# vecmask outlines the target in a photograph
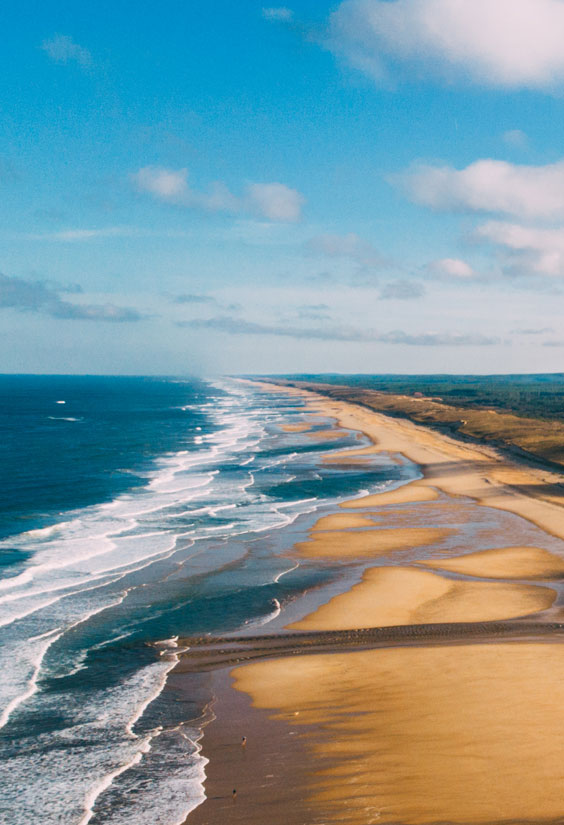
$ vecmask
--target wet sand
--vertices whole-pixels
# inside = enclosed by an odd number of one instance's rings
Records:
[[[440,546],[441,541],[453,533],[450,529],[398,527],[399,528],[383,528],[356,532],[340,530],[328,531],[312,531],[309,541],[296,544],[295,548],[298,553],[306,557],[347,559],[364,557],[375,558],[400,550],[417,546],[434,545]]]
[[[295,663],[281,659],[235,669],[236,687],[252,696],[255,707],[270,710],[274,718],[293,724],[323,726],[323,736],[313,729],[307,738],[310,764],[322,760],[309,790],[311,804],[329,815],[325,822],[370,823],[517,823],[562,820],[564,771],[564,658],[561,645],[511,644],[469,645],[443,648],[412,648],[302,657]],[[334,762],[329,767],[322,764],[328,757]]]
[[[215,719],[205,728],[202,753],[211,760],[206,767],[206,802],[191,813],[186,821],[190,825],[212,825],[243,822],[247,825],[300,825],[318,822],[316,806],[309,803],[308,787],[313,777],[303,770],[309,759],[301,729],[282,720],[273,719],[266,711],[253,708],[248,694],[231,689],[232,679],[228,669],[214,671],[211,688],[216,698],[212,705]],[[245,747],[241,743],[243,735],[248,739]],[[233,799],[233,789],[238,792]]]
[[[314,426],[312,422],[302,422],[304,423],[288,424],[284,424],[280,425],[280,429],[284,432],[289,433],[301,433],[309,431]]]
[[[548,552],[564,534],[564,512],[544,474],[507,463],[486,448],[470,447],[416,425],[301,392],[294,393],[311,401],[311,409],[369,435],[376,445],[327,456],[331,463],[367,462],[380,450],[403,455],[422,466],[424,478],[391,492],[367,496],[341,505],[341,510],[371,510],[325,516],[294,549],[295,555],[360,566],[361,581],[291,626],[291,631],[331,631],[391,625],[391,644],[403,625],[409,646],[347,652],[315,653],[279,658],[265,650],[268,659],[235,668],[235,687],[244,701],[231,711],[234,691],[224,682],[218,701],[225,722],[211,724],[204,737],[204,752],[211,760],[207,792],[225,786],[236,767],[221,744],[222,727],[254,724],[262,742],[255,768],[242,779],[258,800],[247,805],[243,817],[212,797],[189,817],[189,825],[216,825],[229,821],[303,823],[414,823],[502,823],[564,821],[564,661],[562,641],[527,641],[527,635],[509,642],[488,637],[488,622],[532,615],[526,626],[563,617],[554,600],[564,569],[564,553]],[[485,505],[519,515],[553,535],[536,530],[534,545],[518,546],[493,526],[481,532],[472,531],[472,508]],[[274,765],[271,779],[286,791],[270,804],[261,791],[262,760]],[[433,647],[436,622],[453,622],[453,645]],[[427,641],[416,633],[416,626],[431,630]],[[274,747],[268,725],[277,724]],[[290,763],[285,743],[293,738]],[[441,517],[454,527],[437,527]],[[474,629],[484,642],[472,638]]]

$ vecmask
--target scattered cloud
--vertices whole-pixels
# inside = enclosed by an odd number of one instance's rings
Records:
[[[52,241],[68,242],[72,243],[93,240],[100,238],[123,237],[133,237],[142,234],[139,230],[133,227],[105,227],[93,229],[79,228],[42,233],[30,233],[25,236],[27,240]]]
[[[92,63],[92,56],[88,49],[74,42],[73,38],[67,35],[56,34],[52,38],[44,40],[41,47],[54,62],[65,64],[74,62],[85,68],[89,67]]]
[[[546,228],[525,226],[509,222],[491,221],[475,229],[473,236],[475,240],[493,245],[501,254],[501,261],[504,272],[512,276],[537,276],[557,278],[564,277],[564,228]]]
[[[304,320],[315,320],[322,321],[331,319],[330,308],[327,304],[303,304],[297,308],[298,312],[297,313],[299,319]]]
[[[198,294],[181,294],[172,296],[172,302],[178,304],[217,304],[216,300],[213,296]]]
[[[522,220],[556,220],[564,218],[564,161],[542,166],[513,165],[504,161],[485,159],[475,162],[461,170],[446,166],[421,165],[401,175],[399,180],[413,201],[437,210],[455,212],[480,212],[495,213],[518,218]]]
[[[249,183],[242,198],[232,194],[226,185],[221,182],[213,182],[206,193],[190,187],[187,168],[176,170],[153,166],[147,166],[130,175],[130,179],[137,190],[151,195],[158,200],[181,206],[202,209],[206,211],[225,212],[235,214],[250,213],[270,221],[291,223],[299,220],[305,199],[298,191],[280,183]]]
[[[564,339],[551,339],[553,340],[548,340],[544,342],[543,342],[542,346],[545,347],[564,347]]]
[[[523,131],[519,129],[512,129],[514,130],[509,130],[503,133],[502,138],[505,144],[513,148],[526,151],[529,147],[529,139],[527,134]]]
[[[304,197],[296,190],[279,183],[270,183],[266,184],[254,183],[247,186],[247,197],[253,212],[272,221],[287,222],[295,222],[299,220],[302,207],[305,201]]]
[[[459,334],[432,332],[417,334],[410,334],[397,330],[380,336],[379,340],[385,343],[401,344],[417,346],[491,346],[501,344],[500,338],[496,337],[487,336],[480,334]]]
[[[175,170],[152,166],[146,166],[131,175],[131,180],[140,191],[149,193],[159,199],[174,203],[181,203],[189,196],[188,177],[188,170],[184,168]]]
[[[431,277],[441,280],[456,281],[468,281],[476,278],[477,274],[473,268],[467,263],[460,259],[446,258],[433,261],[427,265],[426,270]]]
[[[321,234],[310,239],[306,244],[306,248],[312,253],[334,258],[345,258],[353,260],[365,266],[384,266],[387,262],[377,250],[369,242],[364,240],[354,232],[343,235],[335,234]]]
[[[424,285],[417,281],[401,280],[384,284],[379,296],[381,300],[407,300],[420,298],[424,296],[426,291]]]
[[[425,0],[345,0],[331,16],[326,42],[328,47],[355,67],[378,81],[394,76],[433,78],[507,89],[536,89],[551,90],[564,82],[564,52],[561,45],[564,32],[564,3],[560,0]]]
[[[247,335],[288,337],[297,339],[350,342],[368,342],[414,346],[489,346],[501,343],[498,338],[475,334],[456,334],[432,332],[412,334],[399,330],[384,333],[344,326],[329,326],[309,328],[288,325],[264,324],[226,316],[207,319],[197,319],[189,321],[178,322],[177,326],[195,329],[204,329],[232,335]]]
[[[50,306],[47,313],[53,317],[62,319],[85,320],[113,322],[117,323],[126,322],[134,322],[147,318],[134,309],[125,307],[120,307],[110,303],[100,304],[102,305],[92,304],[81,305],[59,300]]]
[[[294,11],[286,7],[268,7],[262,9],[262,16],[267,20],[271,21],[288,22],[292,20],[294,16]]]
[[[541,328],[518,328],[511,330],[511,334],[529,336],[541,335],[544,334],[553,333],[554,329],[551,327],[545,327]]]
[[[80,292],[77,288],[66,289],[59,287],[57,288],[44,281],[32,281],[4,275],[0,273],[0,308],[11,308],[23,312],[35,312],[62,319],[74,319],[115,322],[129,322],[141,320],[145,317],[135,310],[130,308],[116,306],[110,303],[100,305],[96,304],[75,304],[61,298],[61,293],[70,292]]]

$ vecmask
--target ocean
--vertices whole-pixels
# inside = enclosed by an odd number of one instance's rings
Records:
[[[284,625],[285,613],[297,612],[305,597],[339,581],[345,574],[338,565],[291,557],[291,547],[324,511],[330,512],[342,500],[391,487],[413,478],[414,466],[380,454],[365,466],[323,464],[323,456],[332,451],[368,442],[344,429],[338,439],[324,442],[280,427],[302,420],[301,402],[287,393],[272,394],[233,379],[199,379],[116,377],[0,376],[0,819],[11,825],[101,825],[179,825],[204,797],[205,760],[199,753],[203,726],[213,711],[204,685],[179,692],[167,680],[181,650],[177,638],[208,633],[268,632]],[[319,415],[315,428],[323,430],[334,423]]]

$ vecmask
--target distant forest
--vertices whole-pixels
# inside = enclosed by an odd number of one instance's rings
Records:
[[[509,375],[480,376],[472,375],[383,375],[301,374],[282,376],[289,381],[299,380],[338,385],[411,396],[416,393],[442,400],[445,404],[476,409],[484,407],[502,412],[510,412],[520,416],[564,421],[564,373],[551,374]]]

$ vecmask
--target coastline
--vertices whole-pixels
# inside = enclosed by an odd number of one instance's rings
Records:
[[[300,732],[301,748],[292,757],[305,781],[295,783],[291,802],[280,797],[268,820],[293,824],[291,805],[308,814],[308,821],[387,822],[489,822],[521,818],[546,819],[563,813],[556,790],[561,731],[548,731],[563,699],[557,646],[524,638],[521,642],[470,638],[439,649],[421,639],[415,647],[343,652],[338,649],[285,660],[272,653],[264,660],[233,669],[235,692],[225,674],[217,698],[218,707],[228,707],[234,692],[253,699],[237,722],[258,734],[266,719]],[[361,581],[287,628],[292,632],[445,622],[487,622],[522,617],[543,623],[562,620],[560,582],[564,569],[564,542],[559,556],[559,539],[564,538],[564,512],[542,474],[500,458],[489,448],[479,449],[417,425],[309,392],[260,383],[267,391],[297,394],[307,401],[305,415],[333,418],[339,426],[366,434],[374,446],[329,455],[329,463],[362,462],[381,451],[405,456],[420,467],[424,478],[385,492],[342,503],[336,514],[322,517],[310,532],[309,540],[294,548],[297,557],[310,554],[362,567]],[[466,509],[476,513],[493,507],[497,526],[457,547],[440,521],[473,521]],[[210,787],[227,787],[232,768],[212,722],[202,741],[203,752],[210,760]],[[191,813],[186,825],[214,825],[226,819],[216,795]],[[232,803],[229,821],[263,822],[266,813],[263,805]],[[551,683],[552,697],[539,708],[521,698],[533,695],[536,671]],[[534,744],[535,762],[531,762],[518,743],[524,733]],[[486,775],[495,769],[503,778],[502,787],[490,788]],[[260,784],[260,758],[255,771],[243,781]],[[475,803],[465,788],[480,789],[480,803]],[[429,758],[429,748],[439,740],[441,752]],[[273,775],[284,774],[282,758]],[[520,720],[511,733],[512,713]],[[526,532],[529,542],[519,542],[519,533]],[[517,767],[508,760],[517,752]],[[428,708],[420,719],[417,708]],[[489,729],[479,720],[489,718]],[[426,527],[411,527],[420,520]],[[412,673],[421,674],[416,685]]]

